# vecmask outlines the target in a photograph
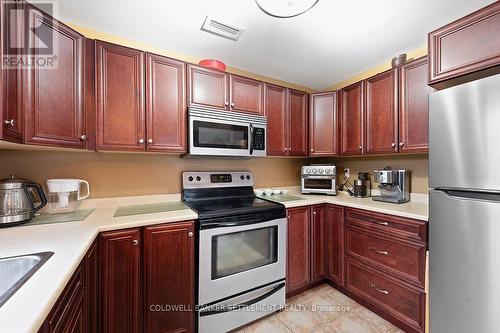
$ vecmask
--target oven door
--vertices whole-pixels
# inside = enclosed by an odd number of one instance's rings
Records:
[[[336,194],[336,182],[334,177],[328,176],[311,176],[307,177],[302,177],[302,193],[319,193]]]
[[[237,221],[230,222],[226,220],[221,224],[211,224],[211,228],[203,230],[203,224],[200,231],[199,262],[199,304],[202,305],[217,301],[285,278],[286,262],[286,218],[280,218],[266,221],[258,220],[255,224],[247,216],[243,225],[238,225]]]

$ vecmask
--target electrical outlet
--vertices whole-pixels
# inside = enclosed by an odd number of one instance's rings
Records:
[[[349,179],[350,175],[350,169],[348,168],[344,168],[344,179]]]

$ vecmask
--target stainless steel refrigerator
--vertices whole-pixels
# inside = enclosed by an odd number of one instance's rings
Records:
[[[430,333],[465,332],[500,333],[500,74],[483,79],[432,93],[429,97],[429,124],[430,146],[429,156],[430,210],[429,228],[430,296]]]

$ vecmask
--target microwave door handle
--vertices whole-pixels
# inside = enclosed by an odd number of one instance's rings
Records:
[[[250,155],[253,155],[254,145],[254,128],[252,124],[250,122]]]

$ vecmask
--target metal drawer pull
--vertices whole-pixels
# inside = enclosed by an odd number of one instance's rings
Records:
[[[386,290],[382,290],[378,288],[377,288],[375,284],[371,284],[370,286],[377,291],[386,295],[387,295],[390,293]]]
[[[372,223],[385,226],[387,226],[390,224],[387,222],[380,222],[373,220],[371,220]]]
[[[15,124],[15,119],[10,119],[12,120],[4,120],[4,124],[12,126],[16,125]]]
[[[371,247],[370,250],[376,253],[384,255],[388,255],[388,252],[386,251],[382,251],[375,249],[377,248]]]

